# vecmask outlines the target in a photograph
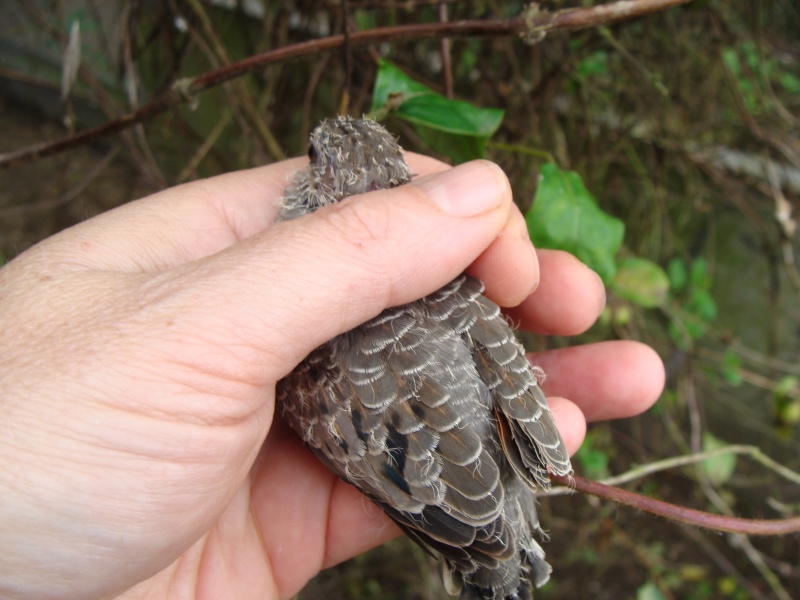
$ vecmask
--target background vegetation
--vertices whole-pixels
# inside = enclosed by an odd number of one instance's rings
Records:
[[[343,51],[319,51],[292,62],[276,63],[209,89],[130,128],[46,158],[0,170],[0,251],[7,260],[42,238],[83,219],[166,186],[304,153],[308,132],[322,118],[344,110],[356,116],[384,105],[372,99],[382,59],[425,89],[475,106],[505,111],[491,136],[473,130],[455,143],[396,110],[384,116],[405,147],[451,160],[483,153],[506,169],[523,210],[552,198],[552,176],[572,178],[571,199],[588,200],[625,225],[621,248],[610,250],[609,305],[601,321],[581,339],[529,339],[534,349],[612,338],[639,339],[657,348],[668,368],[668,388],[659,404],[639,419],[594,425],[575,463],[578,473],[598,480],[671,458],[718,450],[713,456],[634,478],[624,486],[680,505],[756,518],[796,516],[800,502],[800,318],[795,221],[800,191],[800,8],[794,0],[696,0],[682,6],[620,24],[550,34],[533,46],[512,35],[452,38],[446,53],[441,37],[384,39]],[[0,152],[10,152],[115,119],[170,90],[176,80],[205,73],[260,52],[342,32],[341,1],[266,0],[253,2],[40,0],[13,0],[0,6]],[[545,548],[556,573],[539,598],[800,598],[800,541],[797,536],[754,539],[705,533],[579,495],[541,499],[542,518],[552,538]],[[411,543],[399,540],[320,575],[299,597],[336,599],[444,598],[437,567]],[[522,1],[350,0],[350,30],[440,21],[444,5],[450,19],[495,19],[520,14]],[[552,0],[541,9],[597,5],[602,2]],[[61,102],[64,64],[76,78]],[[752,447],[787,468],[782,473]]]

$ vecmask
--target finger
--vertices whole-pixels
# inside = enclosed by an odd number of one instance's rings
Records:
[[[492,243],[472,264],[467,270],[468,273],[482,280],[486,286],[486,295],[502,307],[510,307],[517,306],[533,293],[539,282],[539,264],[536,253],[531,242],[525,221],[518,208],[514,206],[504,227]]]
[[[76,268],[93,268],[127,272],[159,271],[216,253],[269,227],[275,219],[279,200],[293,175],[307,164],[308,158],[296,158],[253,169],[234,172],[174,187],[107,212],[49,239],[39,246],[41,250],[53,244],[61,244],[63,264],[69,264]],[[413,172],[422,176],[449,169],[448,165],[429,157],[408,153],[407,158]],[[78,244],[63,244],[70,240],[81,240]]]
[[[508,180],[496,164],[478,160],[401,187],[353,197],[302,218],[277,224],[266,234],[257,235],[203,261],[184,266],[178,279],[172,271],[153,283],[152,295],[163,298],[171,292],[169,306],[179,320],[202,318],[202,323],[217,322],[217,334],[228,339],[233,336],[271,354],[279,353],[282,360],[269,362],[281,370],[276,373],[263,369],[264,376],[280,378],[317,346],[373,317],[388,307],[412,301],[436,290],[463,271],[469,263],[485,250],[504,226],[513,205]]]
[[[538,250],[540,268],[541,272],[539,285],[535,292],[524,300],[520,305],[505,311],[514,322],[520,323],[521,329],[545,335],[575,335],[581,333],[590,327],[601,313],[605,305],[605,288],[599,276],[568,252],[549,250]]]
[[[322,568],[330,567],[365,551],[398,535],[400,531],[376,506],[364,499],[363,495],[354,487],[337,481],[338,487],[334,488],[330,505],[328,537],[328,554]],[[574,454],[582,445],[586,432],[586,420],[579,407],[569,400],[557,397],[549,397],[548,402],[549,406],[569,453]]]
[[[265,546],[281,597],[292,597],[317,572],[380,544],[399,534],[399,530],[382,511],[353,487],[335,478],[283,423],[277,422],[271,431],[258,460],[253,467],[253,482],[251,496],[254,518]]]
[[[402,534],[400,528],[376,505],[369,500],[355,487],[337,479],[332,491],[329,512],[326,553],[321,568],[328,568],[358,555]]]
[[[400,534],[399,528],[376,506],[354,487],[334,478],[283,424],[278,424],[272,430],[259,460],[252,471],[256,474],[251,497],[263,540],[282,546],[285,552],[270,554],[278,585],[285,596],[293,595],[317,570],[330,567],[372,548]],[[586,424],[579,408],[567,399],[551,397],[548,401],[570,454],[576,452],[585,436]],[[294,515],[290,521],[279,517],[289,507]],[[316,543],[324,542],[324,550]],[[273,460],[278,453],[282,460]]]
[[[542,385],[547,394],[568,398],[578,406],[588,421],[595,421],[628,417],[641,413],[652,405],[659,397],[663,389],[665,378],[664,366],[660,358],[652,348],[638,342],[628,341],[611,341],[556,350],[533,355],[531,361],[543,369],[548,377]]]
[[[580,447],[585,437],[586,431],[586,420],[580,408],[573,402],[565,398],[555,396],[547,397],[548,404],[560,433],[570,455],[574,454]]]

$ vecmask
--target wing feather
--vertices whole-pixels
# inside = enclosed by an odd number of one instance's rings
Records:
[[[532,495],[514,475],[515,471],[531,487],[547,487],[547,472],[568,473],[569,460],[542,393],[521,348],[496,306],[482,296],[482,283],[464,276],[420,301],[385,311],[368,323],[320,347],[278,385],[278,398],[288,421],[337,476],[358,486],[422,546],[445,557],[451,574],[458,572],[471,595],[485,588],[510,597],[526,590],[520,579],[528,568],[536,572],[540,583],[550,571],[540,547],[529,535],[539,527]]]

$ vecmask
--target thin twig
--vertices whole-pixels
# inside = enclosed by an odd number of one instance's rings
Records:
[[[772,520],[746,519],[715,514],[675,505],[577,476],[568,477],[551,475],[551,480],[564,486],[570,487],[578,491],[634,508],[678,522],[716,531],[749,535],[783,535],[800,532],[800,517],[786,519]]]
[[[748,445],[728,445],[723,447],[708,451],[665,459],[636,467],[620,475],[602,480],[600,483],[611,486],[618,486],[644,477],[648,475],[662,471],[698,463],[727,454],[737,454],[747,456],[791,482],[800,485],[800,474],[782,465],[761,451],[759,447]],[[567,488],[557,488],[550,491],[547,495],[561,495],[572,492]]]

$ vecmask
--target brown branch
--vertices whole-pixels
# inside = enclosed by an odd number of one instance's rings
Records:
[[[567,477],[551,475],[551,480],[562,485],[571,487],[581,492],[602,498],[678,522],[710,530],[748,535],[783,535],[800,532],[800,516],[788,519],[770,520],[746,519],[709,513],[672,504],[577,476]]]
[[[548,32],[558,30],[576,30],[622,22],[687,3],[692,0],[619,0],[612,3],[589,8],[569,9],[554,12],[540,11],[535,4],[516,17],[506,19],[468,20],[394,26],[350,33],[349,42],[353,48],[387,40],[411,40],[433,37],[498,37],[518,35],[527,40],[541,40]],[[58,140],[43,142],[24,148],[0,154],[0,168],[33,161],[118,132],[180,104],[193,102],[197,94],[247,73],[272,65],[336,49],[345,43],[345,35],[335,35],[274,49],[230,64],[195,77],[177,80],[168,91],[136,110],[97,127]]]
[[[687,3],[692,0],[621,0],[614,2],[584,9],[568,9],[554,13],[554,28],[575,30],[605,25],[609,25],[656,12],[660,12],[679,5]]]

